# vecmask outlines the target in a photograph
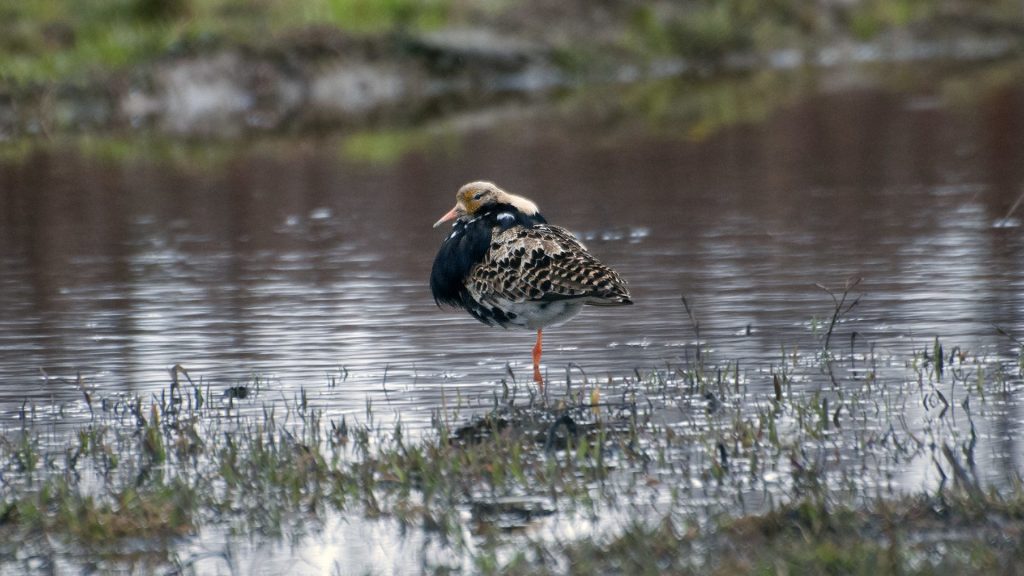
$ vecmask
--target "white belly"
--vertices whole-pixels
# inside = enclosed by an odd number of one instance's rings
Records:
[[[535,330],[547,327],[558,326],[579,314],[584,304],[582,300],[567,299],[548,302],[531,301],[514,303],[510,302],[501,302],[500,307],[508,313],[515,314],[514,318],[510,316],[507,328],[521,328]]]

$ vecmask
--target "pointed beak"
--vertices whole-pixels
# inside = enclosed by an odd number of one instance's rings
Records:
[[[458,211],[458,205],[457,205],[441,217],[438,221],[434,223],[432,227],[435,228],[445,222],[453,220],[459,216]]]

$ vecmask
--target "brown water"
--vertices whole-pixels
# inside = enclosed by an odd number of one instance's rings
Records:
[[[105,394],[159,392],[177,363],[216,391],[260,376],[274,401],[306,388],[335,414],[360,414],[369,400],[388,407],[410,424],[423,423],[445,393],[489,400],[501,378],[527,379],[532,334],[487,328],[462,312],[436,309],[426,283],[432,259],[445,231],[429,227],[451,204],[458,185],[482,177],[536,200],[550,221],[570,228],[631,283],[635,307],[592,310],[546,335],[545,370],[563,381],[567,366],[577,365],[591,378],[619,377],[692,355],[695,338],[679,299],[685,294],[701,323],[703,339],[716,357],[750,367],[777,364],[783,346],[820,347],[820,324],[831,314],[832,301],[815,283],[836,287],[852,276],[862,276],[863,300],[837,332],[837,343],[892,352],[929,346],[933,338],[986,354],[1013,356],[1016,348],[992,326],[1024,336],[1024,208],[1011,211],[1024,190],[1024,85],[1008,81],[974,87],[972,79],[893,87],[874,76],[851,76],[802,80],[768,95],[730,86],[710,91],[715,99],[657,111],[651,96],[629,111],[634,93],[606,93],[549,104],[509,104],[404,136],[415,143],[383,164],[353,157],[344,137],[248,143],[183,144],[162,155],[159,141],[129,141],[120,155],[96,152],[96,143],[57,143],[0,163],[0,419],[14,418],[25,401],[76,400],[76,375]],[[716,127],[715,106],[760,109],[754,119]]]
[[[1024,85],[1000,66],[921,78],[900,68],[658,84],[569,95],[553,103],[510,103],[402,131],[247,142],[181,143],[140,138],[57,142],[0,154],[0,431],[17,430],[22,407],[34,405],[42,425],[88,421],[77,378],[98,397],[161,395],[176,363],[215,394],[260,378],[252,408],[295,399],[301,387],[329,419],[363,419],[368,411],[402,420],[412,432],[425,429],[440,406],[490,407],[503,379],[528,380],[532,334],[484,327],[462,312],[436,308],[427,281],[434,253],[446,232],[429,226],[450,207],[459,184],[484,177],[536,200],[549,220],[578,232],[594,253],[629,279],[636,306],[592,310],[545,335],[549,394],[564,394],[569,366],[574,381],[622,382],[636,373],[693,363],[697,338],[679,298],[685,295],[700,323],[702,349],[712,365],[738,364],[747,393],[735,414],[748,414],[772,394],[771,371],[799,349],[799,384],[808,395],[832,385],[815,357],[834,305],[817,283],[836,288],[857,275],[860,302],[834,331],[840,381],[851,385],[851,398],[879,398],[874,405],[846,405],[841,428],[825,439],[832,474],[851,472],[867,496],[888,489],[918,491],[941,482],[930,442],[973,443],[981,479],[998,484],[1020,475],[1024,451],[1017,440],[1024,425],[1018,345],[994,327],[1024,339],[1024,108]],[[422,532],[332,512],[306,538],[282,543],[233,535],[217,524],[204,525],[175,551],[205,573],[269,571],[411,573],[434,561],[446,566],[450,552]],[[948,416],[929,389],[913,380],[912,352],[930,349],[938,336],[948,352],[958,346],[982,359],[964,370],[1005,365],[1009,382],[985,400],[962,391],[970,376],[940,382],[952,408]],[[749,487],[742,473],[715,493],[680,480],[689,507],[729,505],[738,491],[753,509],[775,490],[787,494],[788,451]],[[701,394],[662,400],[657,417],[714,432],[722,415],[709,413]],[[584,519],[562,509],[535,532],[538,538],[566,538],[601,531],[624,513]],[[676,447],[679,462],[714,458],[714,445]],[[849,370],[876,360],[882,390]],[[905,446],[926,440],[908,451],[885,444],[895,423]],[[776,415],[782,434],[794,434],[794,415]],[[824,449],[812,442],[809,459]]]

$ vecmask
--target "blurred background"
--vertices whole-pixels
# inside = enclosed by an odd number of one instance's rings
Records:
[[[9,141],[19,136],[73,132],[156,129],[165,134],[235,137],[245,134],[332,130],[347,126],[415,125],[503,95],[536,96],[597,83],[635,83],[660,77],[746,73],[764,69],[831,68],[853,64],[988,59],[1017,52],[1024,22],[1024,7],[1018,0],[819,0],[815,2],[734,0],[662,1],[603,0],[599,2],[539,0],[313,0],[297,3],[280,0],[41,0],[34,2],[5,2],[0,8],[0,136]]]
[[[450,413],[453,429],[479,414],[529,395],[531,334],[485,327],[462,312],[437,309],[428,288],[430,266],[446,231],[431,229],[464,182],[485,178],[536,201],[549,221],[567,227],[628,280],[636,305],[586,313],[545,335],[544,369],[552,399],[597,382],[608,397],[641,383],[664,395],[652,426],[665,429],[673,460],[659,482],[694,508],[739,499],[744,514],[788,490],[789,469],[804,470],[793,455],[817,451],[870,497],[932,489],[948,480],[936,461],[936,438],[970,439],[970,465],[984,485],[1019,487],[1024,408],[1019,401],[1024,306],[1024,0],[523,0],[0,0],[0,442],[16,435],[29,419],[59,458],[39,465],[59,477],[67,446],[90,443],[77,424],[132,433],[137,422],[125,407],[163,404],[169,381],[187,373],[209,400],[202,418],[229,425],[241,409],[257,420],[309,405],[326,434],[363,423],[416,438]],[[379,522],[339,508],[318,526],[304,507],[287,512],[307,539],[280,537],[280,518],[237,531],[216,512],[197,520],[197,535],[167,542],[175,567],[227,557],[229,569],[192,568],[194,573],[416,573],[452,562],[432,522]],[[734,422],[745,446],[761,409],[778,400],[777,372],[814,407],[798,420],[818,422],[818,393],[834,394],[834,433],[822,404],[823,433],[791,437],[795,449],[770,452],[780,473],[749,484],[741,449],[734,480],[713,482],[721,422]],[[718,394],[734,374],[741,405],[719,412],[685,381],[698,352],[717,372]],[[951,380],[942,412],[919,378],[943,346],[981,396]],[[834,325],[835,365],[821,350],[835,301],[853,277],[858,305]],[[0,557],[26,559],[0,572],[23,574],[37,550],[12,537]],[[601,531],[561,508],[550,523],[576,536]],[[7,457],[4,491],[34,468]],[[65,572],[110,570],[70,551]],[[798,416],[771,408],[783,434]],[[876,404],[849,404],[839,383]],[[213,460],[209,493],[220,492],[222,472]],[[622,468],[630,492],[648,477]],[[79,484],[86,493],[105,484],[94,474]],[[279,498],[246,494],[257,510]],[[144,537],[116,543],[135,556]],[[685,297],[701,330],[697,335],[680,299]],[[44,533],[42,558],[56,549]],[[19,521],[8,506],[0,524]],[[633,515],[630,504],[610,516]]]
[[[286,390],[317,385],[332,409],[357,415],[385,377],[407,391],[387,398],[427,417],[446,385],[483,393],[527,363],[531,335],[489,330],[463,314],[435,308],[426,283],[441,232],[430,228],[462,183],[482,177],[536,200],[551,221],[571,228],[630,281],[638,303],[632,310],[588,314],[551,334],[548,370],[561,373],[572,363],[609,376],[680,360],[692,338],[678,298],[688,295],[723,356],[770,363],[782,341],[816,341],[815,325],[832,307],[816,283],[839,287],[851,276],[865,277],[859,329],[875,345],[896,347],[937,332],[983,347],[1006,347],[991,325],[1021,326],[1024,308],[1019,206],[1024,182],[1024,4],[1018,0],[629,1],[371,0],[41,0],[0,4],[0,407],[10,414],[28,398],[78,397],[77,379],[109,390],[154,391],[167,382],[167,368],[178,363],[220,387],[264,377]]]

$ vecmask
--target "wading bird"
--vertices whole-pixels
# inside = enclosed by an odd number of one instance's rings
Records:
[[[463,185],[457,193],[455,206],[435,223],[434,227],[455,219],[451,232],[441,245],[432,267],[430,285],[436,304],[463,308],[480,321],[489,325],[538,331],[533,353],[534,381],[542,383],[540,368],[543,328],[562,324],[578,314],[584,305],[609,306],[633,304],[625,281],[613,270],[599,261],[567,230],[548,224],[534,203],[526,198],[508,193],[490,182],[478,181]]]

